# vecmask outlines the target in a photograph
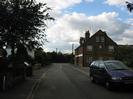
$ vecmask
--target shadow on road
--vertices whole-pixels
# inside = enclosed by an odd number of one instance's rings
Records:
[[[99,86],[97,87],[102,87],[109,91],[117,93],[133,93],[133,85],[123,86],[125,85],[121,86],[116,86],[114,87],[110,90],[105,87],[105,84],[99,83],[95,84]]]

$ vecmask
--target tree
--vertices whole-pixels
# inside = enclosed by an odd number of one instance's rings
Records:
[[[115,53],[115,57],[118,61],[119,60],[123,61],[126,65],[131,66],[132,66],[133,62],[133,47],[129,45],[124,45],[122,46],[123,45],[119,46],[117,53]]]
[[[49,15],[50,14],[46,12],[51,9],[48,7],[47,7],[46,3],[36,3],[36,1],[34,0],[1,0],[0,3],[0,37],[6,46],[10,46],[12,50],[12,54],[14,57],[14,51],[17,46],[17,44],[21,44],[27,48],[31,49],[40,46],[46,41],[46,37],[45,30],[47,28],[46,21],[49,20],[55,20]]]
[[[131,13],[133,9],[133,3],[127,2],[126,1],[127,7],[127,8]]]
[[[35,58],[34,62],[36,63],[40,63],[42,67],[43,66],[50,64],[49,56],[45,51],[44,52],[42,48],[37,48],[35,51]]]

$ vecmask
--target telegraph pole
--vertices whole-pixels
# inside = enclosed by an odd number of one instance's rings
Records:
[[[74,62],[74,44],[72,44],[72,60],[71,60],[73,64]]]
[[[58,50],[56,47],[56,54]]]
[[[74,44],[72,44],[72,56],[74,53]]]

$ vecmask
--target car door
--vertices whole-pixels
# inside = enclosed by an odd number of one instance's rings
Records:
[[[98,61],[95,61],[93,68],[93,74],[94,78],[98,79],[99,78],[98,75],[99,77],[98,72],[99,69],[98,65]]]
[[[90,75],[94,75],[92,76],[96,77],[96,73],[97,69],[96,65],[96,61],[94,61],[90,66]]]
[[[101,61],[99,61],[98,64],[97,77],[99,80],[99,81],[104,82],[106,77],[106,71],[104,63]]]

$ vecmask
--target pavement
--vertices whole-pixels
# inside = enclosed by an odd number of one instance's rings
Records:
[[[77,69],[80,73],[81,72],[86,75],[89,76],[89,67],[83,67],[71,64],[75,67],[73,68]]]
[[[28,77],[25,81],[20,84],[16,85],[13,89],[6,91],[8,92],[2,93],[0,91],[0,99],[9,99],[10,96],[10,99],[53,99],[104,99],[133,99],[133,90],[124,90],[126,89],[115,91],[109,91],[103,86],[104,85],[91,83],[89,76],[89,67],[82,67],[76,66],[72,64],[54,63],[56,64],[51,64],[50,66],[36,70],[33,71],[33,75],[32,77]]]
[[[41,69],[33,70],[33,76],[28,79],[31,80],[32,78],[33,82],[33,85],[32,83],[31,89],[27,95],[25,99],[32,99],[34,91],[36,91],[36,90],[38,87],[42,79],[42,77],[43,79],[46,73],[47,73],[49,68],[50,68],[50,64],[49,66],[40,68]]]
[[[29,96],[30,98],[33,92],[35,88],[36,90],[36,88],[39,84],[41,77],[43,77],[44,73],[47,72],[47,71],[50,66],[46,66],[48,67],[40,68],[42,69],[33,70],[33,76],[31,77],[27,77],[25,81],[21,81],[17,83],[14,87],[10,89],[5,92],[0,92],[0,99],[9,99],[10,96],[10,99],[29,99]]]

